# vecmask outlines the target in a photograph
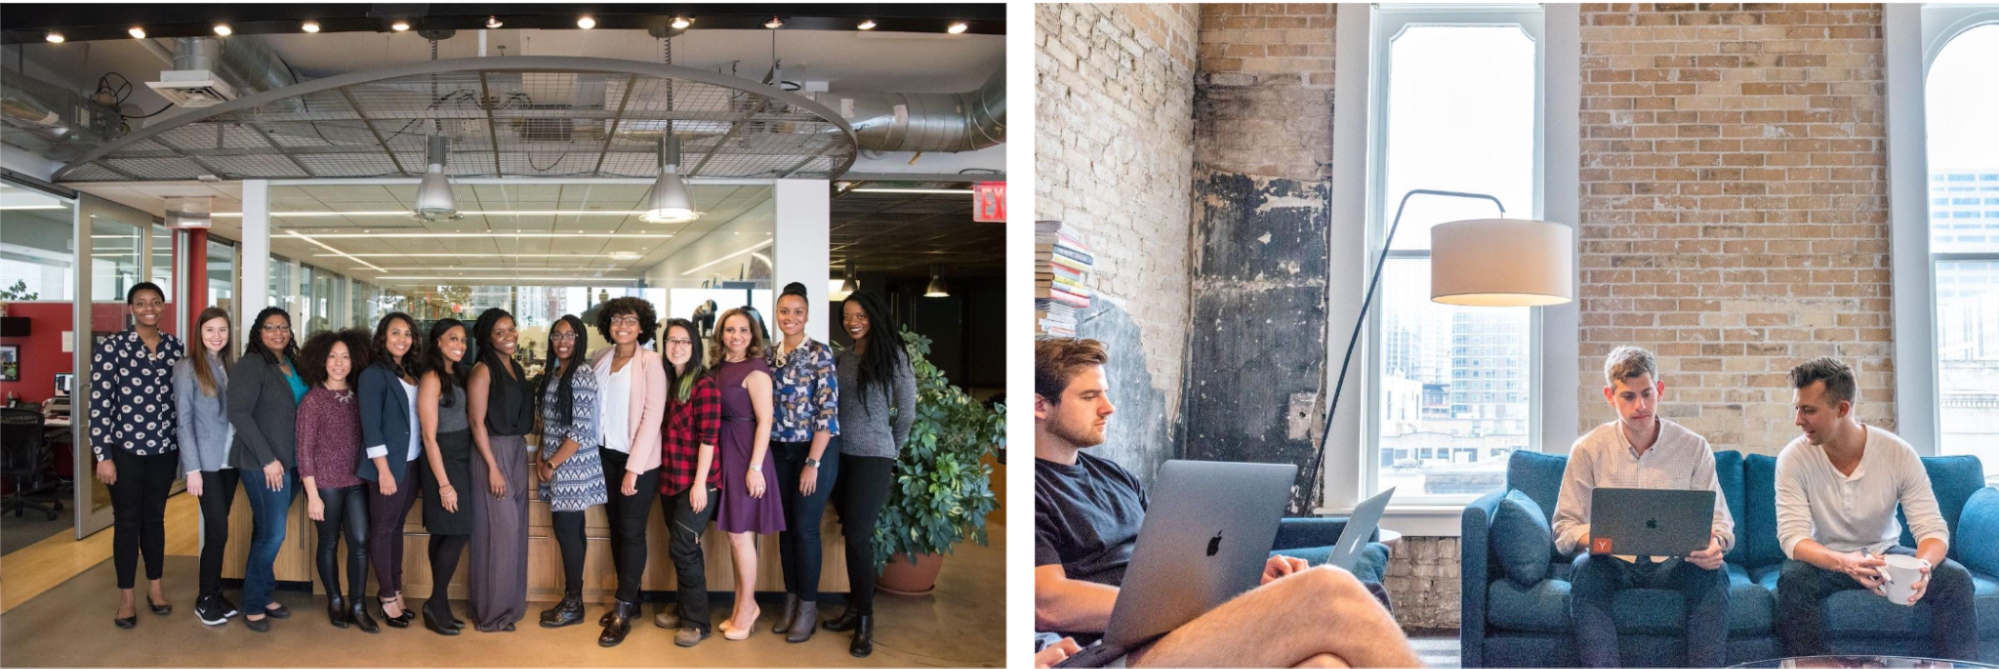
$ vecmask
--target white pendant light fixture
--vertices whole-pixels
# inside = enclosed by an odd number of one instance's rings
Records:
[[[924,297],[950,297],[948,290],[937,266],[932,266],[932,278],[926,289]]]
[[[661,137],[659,145],[661,174],[654,185],[648,199],[645,213],[641,215],[641,220],[650,223],[686,223],[696,220],[699,216],[692,198],[679,174],[680,144],[677,137],[668,132]]]
[[[415,205],[415,216],[425,221],[454,220],[461,218],[456,208],[455,199],[450,181],[443,173],[443,168],[448,158],[449,140],[442,134],[431,136],[429,148],[428,164],[420,182]]]

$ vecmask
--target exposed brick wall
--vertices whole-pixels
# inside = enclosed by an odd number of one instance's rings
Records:
[[[1789,415],[1788,368],[1815,355],[1836,355],[1855,367],[1862,390],[1858,414],[1866,422],[1894,429],[1881,14],[1879,5],[1767,4],[1583,4],[1582,11],[1580,342],[1582,429],[1611,419],[1602,397],[1602,356],[1619,344],[1643,345],[1658,354],[1667,389],[1661,413],[1706,436],[1716,449],[1773,454],[1798,434]]]
[[[1100,296],[1078,334],[1103,337],[1116,348],[1113,364],[1113,402],[1121,402],[1102,455],[1112,457],[1149,480],[1151,466],[1171,453],[1179,409],[1189,309],[1189,247],[1194,134],[1192,110],[1198,15],[1196,5],[1142,4],[1044,4],[1036,6],[1037,118],[1040,130],[1036,139],[1036,219],[1060,220],[1076,229],[1097,256],[1093,284]]]
[[[1313,181],[1325,176],[1318,166],[1331,161],[1331,140],[1335,28],[1334,4],[1200,4],[1200,42],[1195,105],[1196,160],[1199,166],[1218,171]]]
[[[1456,537],[1404,537],[1392,557],[1382,584],[1389,592],[1395,607],[1395,617],[1403,628],[1411,630],[1458,629],[1461,620],[1460,565],[1460,540]]]

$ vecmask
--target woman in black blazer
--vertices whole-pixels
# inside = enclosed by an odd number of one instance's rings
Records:
[[[415,617],[402,598],[403,524],[415,500],[416,468],[408,464],[423,456],[420,432],[416,427],[415,397],[421,362],[415,323],[409,315],[398,311],[384,316],[375,328],[372,346],[374,363],[361,372],[358,389],[365,454],[356,474],[369,484],[369,556],[377,577],[382,613],[388,625],[405,629]]]
[[[285,538],[287,514],[297,486],[295,482],[296,406],[308,388],[296,368],[297,352],[288,312],[272,306],[260,312],[248,332],[244,356],[236,363],[227,392],[227,414],[236,436],[231,458],[242,477],[242,484],[252,511],[252,535],[244,579],[242,610],[247,627],[258,632],[269,631],[269,618],[289,618],[289,610],[271,598],[275,587],[274,562]]]

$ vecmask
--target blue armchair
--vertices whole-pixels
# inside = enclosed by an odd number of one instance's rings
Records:
[[[1271,551],[1272,555],[1285,555],[1302,559],[1315,566],[1324,564],[1330,556],[1330,552],[1347,525],[1347,517],[1309,517],[1305,518],[1286,518],[1282,520]],[[1369,538],[1369,543],[1362,548],[1362,557],[1352,570],[1357,579],[1365,583],[1381,583],[1391,553],[1387,546],[1378,542],[1379,534],[1378,528]]]
[[[1576,666],[1569,611],[1569,558],[1556,554],[1542,579],[1528,587],[1507,575],[1493,547],[1516,536],[1493,528],[1494,516],[1507,492],[1522,492],[1551,519],[1567,457],[1516,451],[1509,462],[1506,489],[1483,496],[1465,508],[1462,518],[1462,595],[1461,660],[1464,667],[1522,666],[1551,667]],[[1727,451],[1716,454],[1717,474],[1736,527],[1737,544],[1726,556],[1732,587],[1728,662],[1732,664],[1780,657],[1781,650],[1775,631],[1776,582],[1784,557],[1776,536],[1774,457]],[[1985,487],[1980,460],[1969,456],[1923,458],[1942,512],[1952,531],[1950,557],[1965,565],[1973,574],[1983,662],[1999,663],[1999,489]],[[1930,615],[1926,604],[1904,608],[1861,590],[1835,594],[1826,601],[1828,637],[1833,653],[1928,655]],[[1635,588],[1621,593],[1612,610],[1619,627],[1622,658],[1627,666],[1677,666],[1684,662],[1684,606],[1676,592]],[[1902,544],[1915,545],[1905,529]]]

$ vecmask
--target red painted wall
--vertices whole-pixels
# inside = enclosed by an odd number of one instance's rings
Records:
[[[54,373],[73,373],[73,356],[61,350],[62,333],[73,328],[72,305],[67,302],[8,302],[7,316],[31,318],[30,337],[0,337],[0,345],[17,346],[21,368],[20,382],[0,382],[0,399],[10,392],[16,393],[26,402],[40,402],[54,395]],[[92,328],[97,331],[114,332],[124,330],[126,307],[122,303],[92,304]],[[162,318],[162,331],[179,336],[173,318]],[[90,333],[83,333],[76,338],[78,346],[88,346],[91,340]],[[174,307],[171,303],[166,306],[170,315]]]

